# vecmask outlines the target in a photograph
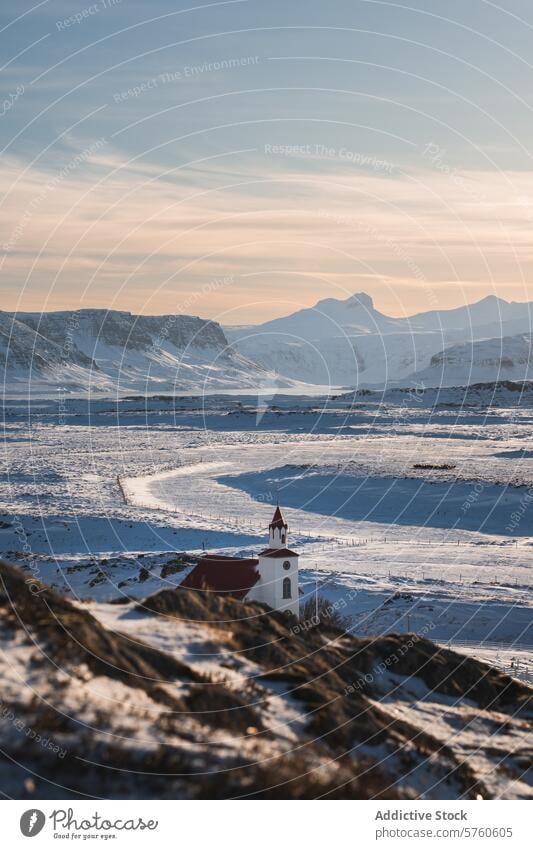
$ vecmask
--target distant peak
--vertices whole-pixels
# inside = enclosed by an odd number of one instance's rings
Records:
[[[353,295],[346,301],[347,307],[362,307],[368,310],[373,310],[374,306],[372,297],[366,293],[362,292]]]
[[[343,300],[336,298],[327,298],[318,302],[315,306],[315,308],[322,309],[337,309],[340,307],[344,309],[363,309],[367,311],[371,311],[375,308],[371,296],[363,292],[354,294]]]
[[[493,294],[489,294],[475,303],[494,303],[507,304],[510,303],[506,300]],[[474,303],[469,306],[475,305]]]

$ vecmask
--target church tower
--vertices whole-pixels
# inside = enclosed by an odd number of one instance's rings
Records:
[[[287,543],[288,525],[285,521],[278,505],[276,508],[273,518],[269,525],[269,548],[272,549],[285,547]]]
[[[288,533],[288,525],[283,516],[278,505],[269,526],[269,546],[258,555],[258,570],[260,574],[260,578],[249,594],[247,599],[260,601],[279,611],[288,611],[299,617],[298,554],[287,547]]]

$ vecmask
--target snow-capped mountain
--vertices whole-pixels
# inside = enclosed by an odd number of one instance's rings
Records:
[[[183,390],[206,391],[223,388],[252,388],[268,379],[270,372],[230,347],[219,324],[188,315],[147,316],[118,311],[85,309],[46,313],[0,313],[0,358],[6,390],[40,392],[60,387],[67,391],[90,390],[94,392]]]
[[[280,375],[320,385],[340,385],[363,386],[409,383],[414,374],[424,374],[429,368],[428,379],[437,379],[438,364],[433,358],[452,346],[469,346],[487,338],[532,333],[533,304],[508,302],[491,295],[474,304],[455,309],[424,312],[405,318],[388,317],[376,309],[370,296],[360,292],[345,300],[329,299],[318,302],[314,308],[300,310],[290,315],[252,327],[226,328],[226,335],[241,353],[266,367],[274,368]],[[518,368],[502,374],[497,363],[516,359],[502,350],[500,357],[480,356],[480,360],[488,360],[479,374],[472,374],[472,380],[522,379],[527,375]],[[504,342],[514,348],[523,344]],[[464,368],[459,379],[464,380]]]
[[[61,345],[51,339],[47,338],[32,325],[24,321],[22,315],[17,316],[12,313],[0,312],[0,364],[2,368],[11,371],[17,370],[21,372],[33,370],[39,372],[60,363],[62,358]],[[91,367],[91,359],[80,351],[76,349],[72,351],[71,364],[83,367]]]
[[[501,328],[516,333],[530,329],[533,316],[533,303],[509,302],[495,296],[490,295],[473,304],[447,310],[437,310],[420,313],[407,319],[414,328],[428,330],[459,330],[467,328],[481,329],[484,334],[496,336]]]
[[[430,386],[458,386],[495,381],[521,381],[533,379],[533,334],[521,334],[515,336],[496,338],[470,343],[457,344],[447,348],[431,357],[429,366],[414,373],[411,377],[412,382]]]
[[[429,364],[432,355],[442,347],[442,337],[429,333],[414,334],[402,333],[393,334],[367,333],[356,335],[339,334],[330,338],[306,339],[296,334],[279,333],[271,331],[252,333],[234,339],[234,345],[243,355],[266,367],[273,368],[278,374],[291,379],[321,386],[367,386],[407,378],[417,369]]]
[[[224,329],[216,322],[185,315],[144,316],[120,311],[89,309],[44,313],[0,313],[0,360],[5,394],[48,393],[61,389],[67,392],[117,393],[190,391],[195,393],[291,386],[295,383],[324,387],[349,387],[408,386],[418,383],[433,387],[505,380],[520,381],[533,377],[530,357],[533,304],[510,303],[492,296],[458,309],[426,312],[405,318],[389,317],[376,309],[370,296],[360,292],[345,300],[325,299],[310,308],[255,326]]]

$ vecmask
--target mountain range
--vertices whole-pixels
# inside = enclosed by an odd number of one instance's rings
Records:
[[[370,296],[365,293],[358,293],[344,300],[328,299],[318,302],[314,308],[300,310],[288,316],[250,327],[226,328],[228,338],[242,354],[286,377],[320,385],[342,385],[362,387],[411,385],[426,381],[426,385],[438,386],[502,380],[525,380],[533,373],[530,351],[533,311],[533,303],[509,302],[491,295],[474,304],[454,309],[424,312],[405,318],[388,317],[376,309]]]
[[[187,315],[138,316],[129,312],[98,309],[42,313],[0,312],[0,363],[4,372],[4,394],[48,393],[62,388],[67,392],[117,393],[142,392],[209,392],[286,388],[363,388],[424,386],[433,387],[470,385],[476,383],[533,379],[532,331],[533,302],[520,303],[489,296],[473,304],[453,309],[427,311],[408,317],[390,317],[376,309],[369,294],[357,293],[344,300],[328,298],[313,306],[258,325],[222,328],[219,323]]]

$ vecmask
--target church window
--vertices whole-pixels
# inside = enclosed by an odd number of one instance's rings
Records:
[[[285,578],[283,581],[283,599],[288,599],[292,598],[291,583],[291,582],[290,578]]]
[[[289,570],[291,566],[290,561],[287,560],[283,562],[283,566],[284,570]]]

